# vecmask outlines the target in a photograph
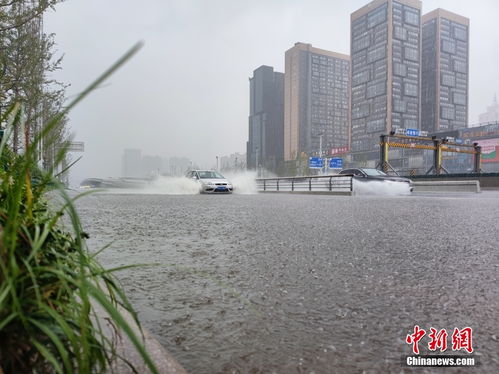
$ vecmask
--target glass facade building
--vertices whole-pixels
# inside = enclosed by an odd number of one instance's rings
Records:
[[[469,51],[469,19],[442,9],[437,9],[423,16],[422,21],[422,129],[431,132],[451,130],[466,127],[468,123]]]
[[[285,52],[285,58],[284,147],[284,157],[285,161],[294,160],[303,152],[308,156],[318,154],[322,147],[323,154],[329,154],[333,148],[348,147],[349,143],[349,86],[350,64],[349,56],[313,47],[311,44],[296,43],[294,47]]]
[[[369,153],[374,157],[379,157],[375,150],[379,149],[379,135],[388,133],[396,127],[420,129],[420,94],[421,80],[420,67],[421,45],[421,2],[417,0],[375,0],[351,14],[351,151]]]
[[[279,72],[274,72],[273,67],[262,65],[258,69],[254,70],[253,75],[250,79],[250,104],[249,127],[249,140],[247,143],[246,163],[248,169],[254,169],[258,167],[262,167],[270,171],[276,171],[278,164],[283,160],[283,120],[284,78],[284,74]]]

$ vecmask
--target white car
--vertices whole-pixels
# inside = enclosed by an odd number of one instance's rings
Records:
[[[186,175],[187,178],[197,181],[200,185],[200,193],[233,193],[233,187],[232,183],[219,173],[215,171],[211,170],[191,170]]]

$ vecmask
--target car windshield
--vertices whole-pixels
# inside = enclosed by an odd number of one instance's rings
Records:
[[[371,176],[387,176],[387,174],[382,171],[375,169],[362,169],[362,170],[366,175]]]
[[[220,174],[214,171],[198,171],[198,174],[201,179],[224,179],[224,177]]]

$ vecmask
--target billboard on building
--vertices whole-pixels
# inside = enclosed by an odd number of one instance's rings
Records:
[[[492,138],[490,139],[483,139],[475,141],[482,147],[482,162],[486,163],[491,162],[499,162],[499,138]]]
[[[342,154],[348,153],[349,152],[349,148],[348,146],[345,146],[341,147],[336,147],[331,149],[329,154],[332,156]]]

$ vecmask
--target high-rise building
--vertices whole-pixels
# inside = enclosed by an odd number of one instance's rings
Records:
[[[469,19],[442,9],[437,9],[422,16],[422,58],[421,123],[422,129],[431,132],[445,131],[467,127],[468,123],[469,51]]]
[[[250,84],[250,104],[249,127],[249,140],[247,143],[247,159],[246,164],[249,169],[253,169],[261,167],[275,172],[283,157],[283,108],[284,86],[284,74],[279,72],[274,72],[273,67],[263,65],[253,71],[253,77],[249,78]]]
[[[141,150],[137,149],[125,149],[122,158],[122,177],[143,177],[142,162],[142,157]]]
[[[417,0],[375,0],[351,14],[351,151],[369,153],[368,159],[379,157],[375,151],[378,147],[380,134],[386,134],[396,127],[420,129],[420,91],[421,1]]]
[[[329,153],[332,148],[349,147],[349,89],[350,57],[346,55],[313,47],[311,44],[297,43],[285,53],[284,116],[284,161],[293,160],[303,152],[309,156],[320,152],[322,147],[323,153]]]

